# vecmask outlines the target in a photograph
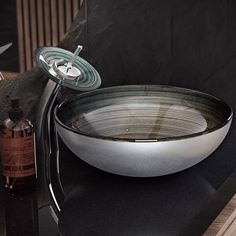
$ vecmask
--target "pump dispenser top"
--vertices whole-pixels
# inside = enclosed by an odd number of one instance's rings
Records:
[[[12,98],[11,101],[11,108],[8,113],[10,119],[13,120],[17,120],[22,118],[23,116],[23,111],[20,107],[20,105],[19,98]]]

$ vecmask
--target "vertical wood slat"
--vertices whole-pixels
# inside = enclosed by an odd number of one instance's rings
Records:
[[[52,37],[52,46],[57,46],[58,42],[58,27],[57,10],[57,0],[51,0],[51,21]]]
[[[45,35],[45,45],[50,46],[52,42],[51,39],[52,38],[51,35],[51,25],[50,8],[50,1],[48,0],[44,0],[44,27],[45,31],[44,29]]]
[[[62,40],[63,37],[65,33],[65,19],[64,4],[64,0],[58,0],[58,16],[59,32],[59,41]]]
[[[65,0],[65,7],[66,23],[66,31],[68,31],[70,26],[71,26],[72,18],[72,11],[71,0],[67,0],[66,2]]]
[[[36,11],[36,0],[31,0],[29,1],[30,7],[30,18],[31,34],[31,39],[32,45],[31,43],[32,48],[32,52],[38,47],[37,32],[37,26],[36,13],[35,15]]]
[[[16,8],[17,22],[18,40],[18,50],[19,56],[18,56],[20,63],[20,71],[21,73],[25,71],[26,70],[25,65],[25,61],[24,46],[24,42],[23,25],[23,19],[22,4],[22,0],[17,0],[16,3]]]
[[[44,25],[43,21],[44,23],[43,8],[43,0],[36,0],[37,4],[37,13],[36,11],[37,19],[37,24],[38,28],[37,26],[38,36],[38,47],[40,47],[44,45]]]
[[[81,7],[84,1],[85,0],[80,0],[80,7]]]
[[[39,47],[44,46],[56,46],[61,41],[71,25],[72,21],[78,13],[80,5],[83,0],[17,0],[16,3],[17,20],[18,34],[18,42],[20,66],[20,72],[23,72],[27,70],[32,68],[33,63],[33,59],[32,55],[34,50]]]
[[[79,10],[80,2],[80,0],[73,0],[72,3],[72,7],[73,13],[72,17],[73,15],[73,20],[75,18]]]
[[[32,52],[31,46],[30,33],[30,27],[29,9],[29,5],[28,0],[23,0],[23,7],[24,27],[24,31],[25,39],[24,37],[25,48],[26,64],[26,68],[27,70],[31,68],[32,68],[31,52]]]

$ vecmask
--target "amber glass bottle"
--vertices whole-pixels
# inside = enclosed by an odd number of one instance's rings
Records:
[[[35,151],[35,144],[34,131],[31,122],[23,117],[23,112],[19,105],[19,99],[11,99],[11,108],[9,112],[9,117],[3,123],[3,127],[1,131],[1,159],[2,169],[3,187],[7,192],[15,194],[22,194],[31,192],[35,189],[36,181]]]

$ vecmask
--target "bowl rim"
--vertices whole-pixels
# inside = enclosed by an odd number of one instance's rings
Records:
[[[55,122],[60,126],[61,126],[67,130],[80,135],[88,137],[97,139],[113,141],[128,142],[136,142],[140,143],[145,142],[143,143],[152,142],[159,142],[168,141],[181,140],[195,137],[208,134],[218,130],[223,127],[231,121],[233,117],[233,110],[231,106],[221,99],[213,95],[196,90],[175,86],[166,85],[144,84],[139,84],[135,85],[123,85],[106,87],[86,92],[80,93],[56,105],[54,109],[54,115],[53,117]],[[57,114],[61,107],[65,106],[69,103],[73,102],[73,100],[86,96],[92,93],[99,93],[103,91],[122,88],[135,88],[135,87],[139,88],[143,87],[145,88],[150,87],[154,87],[162,89],[167,89],[167,91],[172,92],[183,92],[190,94],[198,94],[203,96],[207,98],[210,98],[218,102],[219,102],[229,110],[229,115],[225,121],[214,127],[203,131],[191,134],[173,137],[168,137],[156,139],[140,139],[122,138],[118,138],[89,134],[78,129],[74,129],[62,123]]]

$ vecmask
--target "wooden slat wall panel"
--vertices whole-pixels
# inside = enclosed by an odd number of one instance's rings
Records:
[[[65,17],[64,4],[64,0],[58,0],[58,14],[59,30],[59,42],[62,39],[65,33]]]
[[[38,47],[40,47],[44,45],[44,19],[43,4],[43,0],[36,0],[37,4],[37,8],[36,12],[37,18],[37,23],[38,39]]]
[[[26,69],[28,69],[32,67],[31,52],[32,52],[31,43],[31,36],[30,25],[29,18],[30,16],[29,11],[29,7],[28,0],[23,0],[23,13],[24,31],[24,42],[25,46],[26,64]]]
[[[50,7],[50,1],[48,0],[44,0],[44,21],[45,37],[45,45],[50,46],[51,44],[51,37],[52,39],[51,30],[51,22],[52,18],[51,20]]]
[[[65,8],[66,12],[65,10],[66,20],[66,31],[68,31],[72,21],[72,9],[71,0],[67,0],[65,4]]]
[[[30,5],[30,18],[31,34],[31,39],[32,45],[31,43],[32,49],[33,52],[37,47],[38,45],[37,32],[37,26],[36,13],[35,15],[36,9],[36,0],[31,0],[29,1]]]
[[[73,0],[72,3],[73,18],[77,15],[79,8],[80,4],[80,0]]]
[[[52,36],[52,40],[51,44],[54,46],[56,46],[58,43],[58,19],[57,15],[58,17],[57,4],[57,0],[51,0],[51,24],[52,34],[51,32]]]
[[[30,0],[30,17],[31,21],[30,23],[31,29],[30,27],[31,31],[31,51],[33,51],[37,48],[38,44],[37,29],[37,24],[36,13],[35,15],[36,11],[36,0]],[[34,61],[32,61],[32,65],[34,66],[35,65]]]
[[[26,69],[25,64],[26,66],[25,62],[24,45],[25,45],[24,42],[23,25],[23,17],[22,0],[17,0],[16,3],[16,8],[17,22],[18,40],[18,49],[20,65],[20,72],[24,72]]]
[[[66,32],[70,27],[74,17],[77,15],[82,0],[16,0],[16,6],[18,34],[18,40],[20,67],[20,72],[23,72],[32,68],[33,64],[33,59],[32,55],[34,50],[39,47],[44,46],[56,46],[61,41],[64,36]]]

